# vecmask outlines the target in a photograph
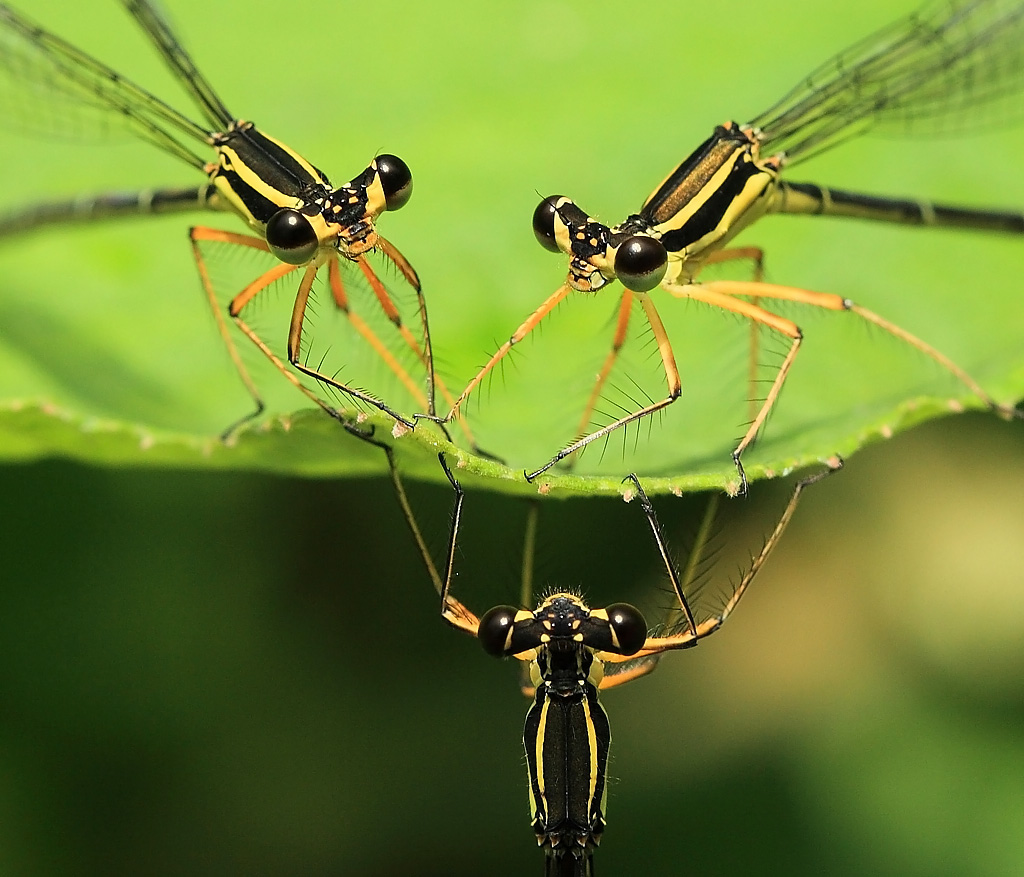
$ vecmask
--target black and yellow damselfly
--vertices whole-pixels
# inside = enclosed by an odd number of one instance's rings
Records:
[[[717,498],[710,500],[684,570],[678,570],[653,507],[635,474],[626,479],[649,524],[672,588],[673,602],[657,632],[649,635],[646,619],[637,608],[624,602],[591,609],[579,594],[567,591],[552,592],[535,605],[532,592],[534,547],[536,539],[536,504],[529,519],[524,549],[521,606],[498,605],[479,617],[451,593],[465,493],[441,454],[438,459],[455,493],[445,566],[440,573],[432,561],[394,464],[392,449],[369,438],[386,452],[397,498],[440,598],[442,616],[451,626],[477,637],[487,653],[524,662],[523,692],[534,700],[526,719],[524,735],[532,824],[538,845],[545,851],[545,877],[586,877],[593,873],[593,854],[605,828],[606,775],[611,737],[608,717],[599,700],[599,692],[651,673],[663,653],[692,647],[722,626],[782,538],[805,488],[843,466],[840,458],[832,458],[824,471],[798,481],[780,518],[737,582],[731,583],[693,610],[695,593],[714,593],[701,571],[707,564]]]
[[[734,237],[765,214],[807,214],[848,217],[923,226],[948,226],[979,231],[1024,234],[1024,213],[865,195],[781,179],[783,169],[878,125],[898,124],[924,131],[941,125],[946,130],[968,120],[977,104],[1002,101],[1019,112],[1024,86],[1024,3],[1016,0],[941,0],[872,35],[821,66],[771,108],[745,124],[723,123],[669,174],[637,212],[611,228],[588,215],[565,196],[551,196],[542,200],[533,217],[535,235],[544,248],[570,256],[568,279],[527,318],[470,381],[446,417],[451,418],[487,374],[571,292],[596,293],[618,279],[624,286],[612,343],[579,422],[579,437],[526,477],[530,480],[609,433],[665,408],[681,396],[682,385],[672,346],[650,292],[658,286],[674,298],[699,301],[749,319],[754,333],[762,325],[782,337],[789,347],[767,392],[752,405],[750,424],[733,452],[742,491],[747,487],[740,457],[764,425],[801,346],[802,332],[794,322],[763,307],[762,299],[795,302],[828,310],[853,312],[937,361],[992,409],[1009,418],[1013,407],[997,402],[957,364],[919,338],[843,296],[762,282],[763,252],[755,246],[729,247]],[[595,408],[625,340],[634,303],[638,301],[653,332],[668,387],[666,396],[625,412],[597,430],[591,424]],[[737,260],[753,263],[753,281],[697,281],[705,266]],[[751,384],[757,372],[756,340],[751,343]]]
[[[325,274],[332,301],[373,352],[394,372],[418,405],[433,408],[435,381],[426,307],[417,273],[398,249],[376,231],[380,214],[402,208],[412,195],[413,181],[408,165],[395,155],[379,154],[362,173],[340,186],[333,185],[325,174],[291,148],[230,113],[155,7],[147,0],[121,0],[192,99],[204,122],[194,121],[90,55],[0,3],[0,87],[25,98],[35,112],[48,101],[54,106],[49,123],[71,109],[66,127],[73,132],[81,112],[90,112],[124,128],[201,172],[204,182],[191,187],[108,193],[66,201],[32,205],[0,217],[0,236],[19,234],[44,225],[73,223],[120,217],[200,210],[234,213],[249,227],[249,235],[197,225],[190,232],[193,255],[220,333],[257,408],[245,421],[263,411],[263,400],[236,347],[218,301],[207,253],[225,245],[276,257],[274,265],[233,295],[227,308],[230,319],[292,383],[332,414],[338,413],[304,385],[246,319],[246,308],[263,292],[284,278],[298,277],[283,356],[297,371],[352,399],[378,409],[410,427],[414,423],[373,392],[325,373],[304,360],[304,324],[315,280]],[[410,351],[426,378],[413,377],[381,337],[351,306],[348,290],[357,284],[366,288],[397,334],[394,343]],[[404,322],[395,298],[366,256],[378,253],[415,297],[419,327],[416,334]]]

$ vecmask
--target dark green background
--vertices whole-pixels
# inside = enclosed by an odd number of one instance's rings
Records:
[[[384,481],[309,481],[206,473],[101,470],[54,462],[0,468],[5,523],[0,540],[0,871],[5,873],[536,874],[519,738],[526,703],[515,692],[515,673],[436,620],[436,602]],[[668,657],[654,676],[606,696],[615,736],[603,873],[1010,874],[1024,857],[1024,664],[1020,655],[1024,620],[1024,441],[1020,427],[973,415],[941,422],[869,449],[807,497],[787,539],[725,630],[696,651]],[[394,234],[427,278],[452,262],[495,302],[495,338],[523,315],[524,301],[486,283],[491,236],[522,236],[538,190],[558,186],[601,215],[627,209],[714,122],[755,112],[825,56],[894,15],[884,4],[841,3],[827,13],[808,5],[731,4],[728,22],[707,4],[533,4],[465,12],[398,4],[369,8],[173,3],[174,21],[232,108],[264,114],[295,143],[352,168],[379,148],[406,154],[417,175],[416,211],[393,218]],[[544,505],[538,571],[541,583],[584,587],[595,604],[624,598],[657,607],[664,582],[637,508],[594,500]],[[800,281],[821,288],[835,269],[847,289],[896,265],[937,278],[968,265],[980,288],[943,290],[982,309],[987,281],[985,248],[972,237],[806,225],[766,229],[776,280],[808,262]],[[157,263],[108,229],[38,238],[28,265],[53,291],[38,307],[112,320],[88,293],[108,282],[128,321],[131,283],[144,298],[168,266],[190,277],[182,221],[165,220]],[[952,197],[987,179],[980,200],[1020,202],[1020,182],[1001,183],[994,159],[971,163],[945,194],[920,179],[954,163],[974,141],[929,144],[925,160],[902,140],[853,145],[815,165],[829,183]],[[476,492],[469,497],[459,591],[476,610],[515,598],[523,504]],[[96,185],[167,180],[169,163],[131,146],[97,150],[80,163],[22,146],[4,172],[9,202]],[[33,14],[149,82],[159,71],[112,3],[39,3]],[[725,510],[746,524],[734,540],[751,549],[769,528],[787,489],[777,485]],[[437,549],[444,540],[449,495],[425,486],[412,495]],[[95,358],[64,365],[90,387],[121,380],[98,340]],[[554,269],[541,253],[507,270],[513,286],[546,288]],[[432,296],[432,317],[448,338],[459,337],[459,300]],[[677,546],[696,512],[688,502],[658,503]],[[179,412],[200,380],[232,381],[184,360]],[[450,133],[447,159],[417,146],[441,125]],[[602,85],[635,79],[637,102],[606,99]],[[60,337],[36,338],[35,360],[62,361]],[[137,359],[160,354],[161,335],[139,328]],[[197,325],[206,318],[197,295],[164,302],[169,314],[194,306]],[[532,146],[494,156],[495,145],[526,130]],[[223,422],[214,409],[188,412],[191,426]],[[458,249],[447,248],[445,217],[457,216]],[[624,181],[610,173],[627,161],[640,166]]]

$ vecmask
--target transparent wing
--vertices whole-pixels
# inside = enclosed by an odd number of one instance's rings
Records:
[[[144,0],[123,0],[125,8],[136,20],[149,37],[176,77],[190,94],[198,107],[202,110],[208,121],[216,130],[226,130],[234,118],[224,105],[210,83],[200,71],[188,53],[175,36],[162,12],[153,4]]]
[[[785,152],[790,161],[807,158],[873,127],[899,133],[960,132],[976,127],[983,114],[1020,117],[1024,111],[1024,3],[1008,0],[944,0],[928,5],[854,45],[822,65],[772,107],[749,122],[763,132],[765,152]]]
[[[5,125],[49,136],[77,138],[127,127],[136,135],[197,168],[202,168],[207,160],[192,150],[188,141],[210,144],[210,133],[144,89],[124,78],[106,65],[27,19],[6,5],[0,4],[0,103],[3,107]]]

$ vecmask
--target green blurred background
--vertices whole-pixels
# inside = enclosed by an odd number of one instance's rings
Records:
[[[436,601],[383,480],[331,482],[206,473],[119,471],[47,462],[0,468],[5,523],[0,532],[0,873],[536,874],[519,740],[525,708],[514,673],[436,619]],[[1024,431],[975,415],[936,423],[855,455],[844,472],[808,494],[786,540],[725,630],[695,651],[668,657],[654,676],[606,696],[615,738],[602,873],[1014,874],[1024,858],[1024,588]],[[170,8],[178,29],[227,102],[342,174],[380,149],[403,154],[418,177],[415,202],[387,225],[425,278],[456,278],[430,292],[432,324],[456,374],[480,352],[459,350],[461,294],[493,297],[497,338],[558,278],[525,225],[539,193],[561,189],[601,216],[624,213],[716,122],[757,112],[821,60],[897,14],[885,3],[730,5],[728,18],[708,4],[527,3],[505,6],[218,3],[179,2]],[[133,301],[194,321],[184,344],[217,344],[198,294],[164,295],[167,273],[194,281],[180,218],[146,226],[41,235],[3,260],[5,274],[36,277],[39,311],[104,322],[133,319]],[[985,285],[1020,283],[987,270],[998,246],[971,236],[778,221],[755,235],[769,250],[773,277],[820,288],[927,282],[954,307],[933,317],[956,336],[958,307],[985,308]],[[537,569],[540,582],[584,587],[594,604],[629,598],[650,609],[663,601],[663,576],[636,507],[596,500],[545,504]],[[1024,185],[994,170],[995,158],[964,160],[976,145],[1001,159],[1006,143],[996,137],[929,144],[920,154],[905,141],[859,141],[809,166],[806,176],[840,186],[1024,204]],[[86,161],[67,148],[5,137],[5,203],[92,188],[188,180],[168,161],[134,145],[97,148]],[[516,599],[523,503],[475,492],[469,499],[458,592],[477,610]],[[138,374],[121,390],[168,421],[214,430],[237,412],[188,407],[193,388],[214,380],[243,405],[226,359],[221,374],[181,354],[183,340],[151,315],[127,355],[182,369],[180,399],[155,398]],[[147,83],[167,81],[115,3],[36,2],[32,14]],[[67,337],[23,333],[32,355],[2,363],[9,383],[35,362],[60,363],[87,395],[125,382],[100,334],[90,354],[65,361]],[[722,537],[749,550],[771,526],[789,487],[773,484],[728,507]],[[413,486],[413,499],[437,551],[443,544],[450,496],[443,489]],[[677,547],[699,511],[691,501],[662,500],[658,508]],[[492,285],[497,238],[522,252]]]

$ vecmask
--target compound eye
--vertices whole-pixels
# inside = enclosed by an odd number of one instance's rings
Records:
[[[267,224],[265,234],[268,245],[275,256],[283,262],[294,265],[301,265],[309,261],[317,252],[319,245],[316,233],[308,219],[297,210],[286,208],[279,211],[273,215]]]
[[[410,200],[413,188],[413,182],[411,172],[408,166],[402,159],[390,154],[383,154],[376,157],[375,162],[377,172],[385,197],[386,209],[392,212],[401,208]]]
[[[658,286],[665,275],[667,268],[667,254],[663,243],[645,235],[637,235],[629,238],[617,248],[614,263],[615,273],[620,281],[627,289],[638,292],[646,292]]]
[[[559,252],[560,250],[555,238],[555,218],[557,214],[556,205],[562,196],[549,196],[542,201],[536,209],[533,215],[533,228],[536,238],[542,247],[552,252]]]
[[[480,620],[478,630],[478,638],[487,654],[497,657],[506,655],[506,648],[510,641],[510,636],[517,611],[513,606],[499,606],[491,609],[484,614]]]
[[[645,619],[638,609],[628,603],[615,603],[606,608],[610,626],[616,637],[618,644],[617,653],[624,655],[633,655],[641,649],[647,637],[647,625]]]

